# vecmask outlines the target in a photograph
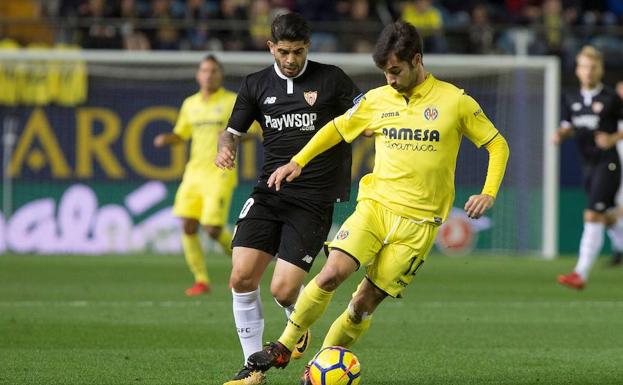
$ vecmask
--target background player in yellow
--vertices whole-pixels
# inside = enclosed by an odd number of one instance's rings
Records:
[[[424,69],[421,39],[415,27],[408,23],[400,21],[386,26],[378,40],[374,54],[375,64],[384,71],[388,85],[370,91],[351,109],[324,126],[304,148],[286,165],[279,168],[271,175],[268,184],[280,189],[283,181],[292,182],[312,158],[342,141],[350,142],[363,133],[375,135],[375,169],[361,179],[356,210],[345,222],[329,246],[331,250],[327,262],[319,274],[307,285],[298,298],[285,330],[277,342],[249,356],[248,365],[263,372],[272,367],[284,367],[288,364],[292,350],[300,336],[323,314],[338,286],[362,265],[366,267],[366,274],[345,311],[332,325],[323,343],[323,347],[336,345],[349,347],[367,330],[376,307],[388,296],[399,297],[421,266],[432,246],[437,230],[446,218],[454,200],[454,176],[457,157],[462,137],[466,136],[479,147],[484,146],[490,154],[487,175],[481,194],[470,196],[464,208],[471,218],[479,218],[488,209],[492,207],[504,174],[509,153],[507,142],[489,120],[475,100],[453,85],[436,79]],[[306,369],[301,384],[311,384]]]
[[[183,234],[181,239],[186,260],[195,280],[195,284],[186,290],[187,295],[192,296],[210,292],[210,281],[197,230],[201,224],[209,236],[218,242],[226,253],[231,254],[231,233],[225,228],[233,191],[237,184],[237,174],[235,169],[224,170],[215,166],[213,160],[216,156],[218,136],[224,129],[236,99],[236,94],[222,87],[223,69],[221,64],[213,55],[208,55],[201,62],[196,74],[196,78],[200,91],[184,100],[173,133],[160,134],[153,140],[156,148],[191,140],[191,150],[182,181],[176,194],[173,213],[182,219]]]

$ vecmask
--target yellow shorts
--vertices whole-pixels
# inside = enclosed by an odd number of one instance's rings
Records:
[[[397,215],[380,204],[374,201],[366,199],[358,202],[355,212],[344,222],[334,239],[329,243],[329,248],[335,248],[343,251],[355,258],[361,265],[366,266],[368,280],[377,287],[392,297],[399,297],[404,288],[408,286],[419,268],[427,256],[433,244],[439,226],[429,222],[420,222]]]
[[[173,209],[173,214],[178,217],[196,219],[203,225],[224,226],[227,222],[233,191],[236,185],[235,180],[225,176],[220,177],[216,180],[213,178],[202,178],[195,175],[185,175],[177,191]]]

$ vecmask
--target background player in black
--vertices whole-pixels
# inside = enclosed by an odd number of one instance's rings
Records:
[[[306,60],[310,42],[310,29],[307,22],[298,14],[291,13],[276,17],[272,24],[272,37],[268,46],[275,59],[274,65],[247,76],[243,81],[226,131],[221,134],[216,165],[225,168],[233,167],[239,138],[256,119],[263,129],[264,163],[258,183],[241,210],[232,242],[233,250],[231,279],[234,318],[246,361],[250,354],[261,349],[264,321],[259,293],[259,282],[265,270],[276,254],[277,260],[271,283],[271,292],[278,304],[285,308],[288,317],[297,298],[304,279],[326,238],[331,225],[334,202],[346,200],[349,196],[351,155],[349,145],[338,146],[312,162],[298,180],[277,192],[267,186],[268,177],[280,165],[284,164],[304,146],[322,126],[351,107],[359,91],[350,78],[338,67]],[[264,374],[244,368],[226,385],[262,383]],[[299,356],[308,344],[309,332],[301,338]]]
[[[623,250],[623,226],[617,221],[616,210],[611,210],[615,205],[615,197],[620,184],[621,174],[619,157],[615,146],[618,139],[617,124],[621,107],[620,99],[614,91],[604,86],[601,82],[603,74],[603,61],[601,53],[593,47],[585,46],[576,57],[576,75],[580,82],[580,90],[566,97],[563,107],[561,126],[553,139],[556,144],[569,137],[575,135],[582,158],[585,190],[588,196],[588,204],[584,212],[584,227],[580,247],[578,261],[572,273],[558,276],[558,282],[571,288],[580,289],[584,287],[591,269],[603,246],[605,229],[609,228],[608,232],[614,249],[619,251]]]

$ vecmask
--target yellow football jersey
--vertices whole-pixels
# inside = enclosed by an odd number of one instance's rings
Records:
[[[228,175],[228,181],[235,184],[237,179],[236,170],[221,170],[213,163],[216,157],[219,134],[224,130],[236,99],[236,93],[221,88],[206,101],[199,92],[185,99],[180,110],[173,132],[185,140],[192,139],[190,157],[185,169],[185,178],[189,177],[189,174],[196,174],[201,178],[205,178],[209,175],[220,175],[224,173]]]
[[[389,85],[371,90],[352,108],[333,122],[345,141],[350,142],[367,129],[375,133],[375,163],[373,172],[364,176],[360,182],[358,200],[367,199],[375,200],[399,215],[417,220],[424,220],[439,223],[446,219],[454,199],[455,166],[462,136],[466,136],[479,147],[493,139],[499,133],[475,100],[453,85],[436,79],[430,73],[423,83],[417,86],[408,100]]]

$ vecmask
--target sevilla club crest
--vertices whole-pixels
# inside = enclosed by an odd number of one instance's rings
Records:
[[[304,93],[304,97],[307,103],[311,106],[313,106],[315,103],[317,99],[317,91],[305,91]]]

